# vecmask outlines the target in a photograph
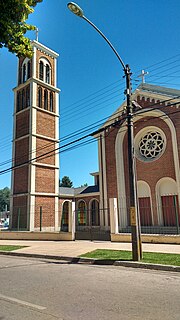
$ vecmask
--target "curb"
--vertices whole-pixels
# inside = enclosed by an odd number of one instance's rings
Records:
[[[48,255],[28,253],[10,252],[0,251],[0,255],[5,255],[30,258],[28,257],[35,258],[41,258],[41,259],[65,261],[70,264],[79,264],[100,265],[106,265],[119,266],[144,269],[156,270],[167,271],[176,272],[180,272],[180,266],[163,265],[157,264],[153,264],[140,262],[128,261],[120,261],[106,260],[108,259],[101,260],[89,258],[74,257],[62,256]]]

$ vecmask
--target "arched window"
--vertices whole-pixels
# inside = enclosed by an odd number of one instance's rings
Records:
[[[151,206],[151,191],[149,186],[147,182],[141,180],[137,182],[137,186],[138,200],[139,206],[140,220],[141,226],[151,226],[153,221],[153,214]]]
[[[38,89],[38,107],[41,108],[42,108],[42,89],[40,86]]]
[[[92,226],[99,226],[100,224],[99,209],[99,203],[95,198],[93,201],[92,199],[91,206],[91,222]]]
[[[44,79],[44,65],[42,61],[40,61],[39,66],[39,79],[43,81]]]
[[[61,227],[61,231],[65,231],[66,232],[68,231],[69,215],[69,202],[67,201],[66,200],[63,204],[62,212]]]
[[[44,90],[44,109],[47,110],[48,110],[48,91],[46,90]]]
[[[80,226],[85,226],[87,222],[87,212],[85,203],[82,199],[78,204],[77,219],[77,224]]]
[[[26,80],[26,64],[24,62],[23,69],[23,84]]]
[[[53,94],[54,93],[50,92],[50,111],[53,112]]]
[[[27,66],[27,79],[29,79],[31,74],[30,75],[31,71],[31,65],[30,61],[28,61]]]
[[[165,178],[162,178],[157,182],[156,189],[158,204],[158,208],[159,222],[163,225],[169,227],[174,226],[178,227],[178,222],[180,226],[180,212],[179,208],[178,189],[177,184],[175,180],[171,178],[167,177],[163,177]]]
[[[26,107],[29,107],[30,105],[30,89],[29,85],[26,89]]]
[[[50,84],[51,82],[51,69],[49,61],[44,57],[42,57],[40,58],[39,67],[39,79],[45,82],[45,83]]]
[[[50,82],[50,68],[48,64],[46,64],[46,73],[45,82],[49,84]]]

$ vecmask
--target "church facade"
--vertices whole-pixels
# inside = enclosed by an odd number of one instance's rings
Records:
[[[180,168],[179,164],[180,150],[180,128],[179,101],[180,91],[142,83],[135,91],[132,95],[132,103],[134,111],[134,143],[136,167],[137,193],[141,224],[142,228],[151,229],[159,231],[161,227],[171,227],[179,225],[180,217],[180,212],[179,208],[180,200]],[[99,151],[100,202],[108,208],[110,199],[117,199],[118,227],[118,232],[126,231],[130,225],[130,218],[129,211],[130,207],[128,167],[126,113],[126,101],[119,108],[104,125],[104,131],[97,135],[100,153]]]
[[[68,232],[74,234],[77,239],[87,239],[93,236],[98,239],[110,239],[110,233],[130,232],[130,207],[128,165],[128,158],[127,151],[128,147],[126,117],[126,101],[121,105],[95,135],[98,144],[99,164],[99,172],[93,173],[95,185],[81,188],[59,188],[59,113],[58,98],[59,92],[56,79],[56,62],[58,54],[36,41],[32,41],[34,53],[32,60],[20,58],[18,68],[18,84],[14,91],[15,98],[14,109],[13,158],[11,211],[11,229],[15,230]],[[180,162],[180,118],[179,113],[180,99],[180,91],[143,83],[133,92],[131,99],[133,107],[134,139],[138,205],[142,231],[160,233],[163,229],[172,232],[179,227],[180,215]]]

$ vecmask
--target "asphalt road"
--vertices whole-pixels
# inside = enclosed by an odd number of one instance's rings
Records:
[[[169,320],[180,320],[180,274],[171,272],[147,270],[110,266],[101,266],[68,264],[56,261],[46,261],[16,257],[0,256],[0,320],[53,320],[57,319],[70,320],[110,320],[137,320],[160,320],[158,319]]]

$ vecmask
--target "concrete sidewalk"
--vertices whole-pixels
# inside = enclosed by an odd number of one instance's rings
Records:
[[[126,250],[132,251],[132,247],[131,243],[121,243],[105,241],[87,241],[83,240],[69,241],[37,241],[7,240],[0,240],[0,245],[17,245],[28,246],[25,248],[19,249],[14,251],[14,252],[27,254],[31,255],[32,254],[47,255],[61,257],[77,257],[85,253],[98,249]],[[154,252],[171,253],[175,253],[180,254],[180,245],[166,244],[157,244],[143,243],[142,246],[143,252]]]

